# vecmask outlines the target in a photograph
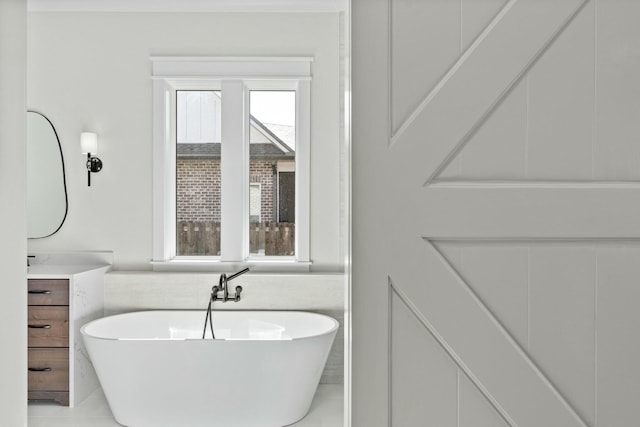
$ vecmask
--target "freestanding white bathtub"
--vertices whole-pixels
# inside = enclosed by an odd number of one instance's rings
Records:
[[[216,339],[211,339],[211,332],[207,329],[207,339],[201,340],[206,311],[148,311],[116,315],[89,322],[80,329],[115,421],[129,427],[184,427],[207,426],[236,427],[275,427],[289,425],[304,417],[308,411],[338,327],[338,322],[333,318],[316,313],[279,311],[213,311],[213,323]]]

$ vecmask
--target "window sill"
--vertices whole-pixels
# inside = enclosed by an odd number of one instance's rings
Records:
[[[253,259],[239,262],[233,262],[221,261],[215,258],[199,258],[180,257],[165,261],[151,261],[153,271],[164,272],[227,272],[250,268],[252,272],[274,272],[285,273],[294,272],[298,273],[309,272],[312,262],[297,261],[295,258],[287,258],[283,259],[277,258]]]

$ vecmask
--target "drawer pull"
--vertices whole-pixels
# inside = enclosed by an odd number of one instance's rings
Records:
[[[53,369],[46,367],[48,368],[28,368],[28,371],[33,372],[51,372],[52,370]]]
[[[51,327],[51,325],[33,325],[29,324],[28,327],[28,328],[35,329],[50,329]]]
[[[28,293],[31,294],[49,295],[51,294],[51,291],[49,290],[29,290]]]

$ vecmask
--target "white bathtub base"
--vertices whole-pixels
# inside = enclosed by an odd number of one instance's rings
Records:
[[[310,313],[290,312],[214,312],[214,327],[231,328],[232,335],[243,334],[233,330],[233,324],[246,324],[239,315],[284,326],[287,339],[233,340],[170,339],[162,335],[160,324],[169,322],[175,328],[188,329],[188,323],[202,327],[204,312],[180,311],[176,312],[146,312],[112,316],[118,321],[132,321],[145,323],[151,326],[145,339],[118,330],[125,322],[112,328],[122,339],[100,337],[98,328],[88,328],[89,333],[84,334],[89,352],[113,415],[118,423],[131,427],[202,427],[274,427],[292,424],[304,417],[309,409],[337,329],[337,322],[327,317]],[[323,329],[310,329],[305,337],[305,323],[316,317],[324,323]]]

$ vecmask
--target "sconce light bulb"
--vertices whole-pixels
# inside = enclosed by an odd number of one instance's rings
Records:
[[[98,149],[97,144],[98,144],[97,137],[97,133],[87,132],[81,132],[81,149],[82,153],[87,154],[93,154],[93,155],[97,154]]]

